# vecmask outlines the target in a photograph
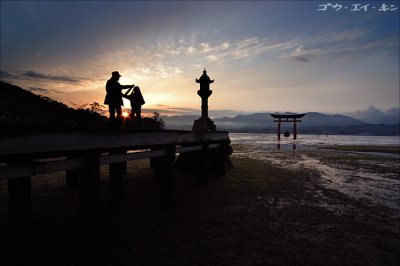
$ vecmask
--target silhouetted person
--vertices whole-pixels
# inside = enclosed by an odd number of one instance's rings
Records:
[[[122,113],[121,106],[123,106],[122,93],[122,89],[134,88],[134,85],[121,85],[118,81],[121,76],[118,71],[114,71],[113,73],[112,71],[112,77],[107,81],[106,86],[106,92],[107,92],[104,103],[105,104],[109,105],[110,121],[110,125],[112,126],[116,124],[116,119],[121,122]],[[115,113],[117,113],[117,115],[115,118]]]
[[[131,111],[130,116],[133,120],[136,114],[136,116],[138,121],[140,122],[141,120],[141,106],[145,104],[145,102],[140,90],[141,89],[137,86],[135,86],[132,93],[128,95],[128,93],[131,91],[129,90],[124,94],[122,96],[130,100],[131,106]]]

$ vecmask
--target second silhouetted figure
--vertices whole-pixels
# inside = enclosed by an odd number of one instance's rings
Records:
[[[136,113],[136,117],[139,122],[140,122],[141,118],[141,106],[146,103],[145,102],[140,90],[141,89],[137,86],[135,86],[132,93],[129,95],[127,94],[131,91],[129,90],[124,94],[122,96],[130,100],[131,106],[131,112],[130,117],[133,119]]]

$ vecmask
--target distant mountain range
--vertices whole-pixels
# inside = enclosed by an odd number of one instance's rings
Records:
[[[308,112],[301,120],[302,122],[298,123],[298,131],[307,134],[327,133],[332,134],[352,134],[375,135],[399,135],[400,131],[400,123],[395,123],[390,125],[378,124],[369,124],[348,116],[342,115],[331,115],[314,112]],[[253,113],[255,114],[238,115],[232,118],[226,117],[217,118],[213,119],[216,125],[218,130],[227,130],[231,132],[239,132],[272,133],[276,132],[277,127],[269,113]],[[200,117],[197,116],[166,116],[162,117],[165,122],[167,129],[180,129],[191,130],[194,121]],[[282,123],[282,129],[291,131],[293,127],[293,123]],[[281,114],[292,114],[287,112]]]

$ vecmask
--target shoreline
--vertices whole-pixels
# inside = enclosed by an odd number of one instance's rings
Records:
[[[384,152],[377,152],[363,151],[347,150],[343,150],[332,148],[317,148],[322,151],[325,150],[333,150],[338,153],[349,154],[355,154],[376,156],[392,158],[396,159],[400,159],[400,153]]]
[[[319,148],[322,149],[326,149],[338,151],[343,151],[362,152],[366,152],[370,153],[372,152],[381,153],[385,153],[400,154],[400,144],[396,146],[395,146],[367,145],[340,145],[324,146]]]

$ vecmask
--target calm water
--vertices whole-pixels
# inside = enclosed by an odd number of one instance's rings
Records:
[[[316,135],[299,135],[296,141],[292,136],[287,138],[281,136],[281,145],[286,146],[296,144],[297,148],[303,148],[307,146],[317,146],[340,145],[365,145],[388,146],[400,146],[400,136],[367,136],[345,135],[320,135],[319,137]],[[229,134],[232,144],[247,144],[260,145],[268,147],[276,146],[278,142],[276,134],[264,134],[242,133],[231,133]]]

